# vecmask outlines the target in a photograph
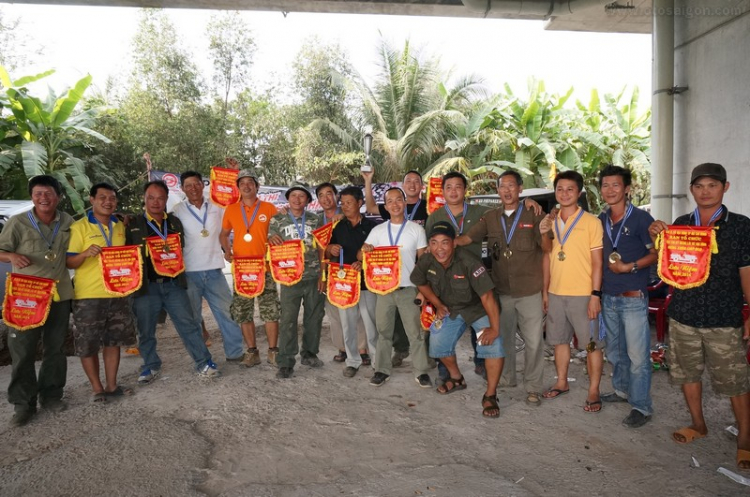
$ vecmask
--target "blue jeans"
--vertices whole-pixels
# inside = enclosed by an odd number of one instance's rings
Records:
[[[618,297],[604,294],[602,298],[602,310],[606,331],[606,355],[614,370],[612,380],[613,387],[619,396],[627,398],[632,408],[650,416],[653,412],[650,392],[652,368],[650,357],[650,327],[648,321],[648,298],[626,297]]]
[[[441,328],[437,330],[434,326],[430,328],[430,356],[437,359],[445,357],[452,357],[456,355],[455,348],[458,341],[468,326],[460,314],[453,318],[447,316],[443,319]],[[477,356],[482,359],[503,358],[505,354],[502,342],[502,337],[498,336],[491,345],[478,345],[476,351]],[[481,330],[490,326],[489,318],[486,315],[471,323],[471,328],[475,330]]]
[[[187,292],[194,315],[198,317],[202,316],[202,299],[206,300],[222,334],[225,357],[230,359],[241,358],[244,352],[244,343],[242,333],[238,324],[232,320],[230,313],[230,306],[233,298],[221,269],[213,269],[213,270],[185,272],[188,284]]]
[[[156,351],[156,328],[158,316],[162,308],[166,310],[195,365],[196,369],[203,367],[211,358],[210,353],[203,340],[200,319],[195,317],[189,302],[186,290],[181,287],[174,281],[170,280],[162,283],[149,282],[148,294],[134,298],[134,310],[138,325],[139,350],[144,362],[143,369],[160,370],[162,363]]]

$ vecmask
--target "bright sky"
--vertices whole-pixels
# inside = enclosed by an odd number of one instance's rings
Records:
[[[439,57],[446,68],[453,68],[455,74],[476,74],[483,78],[491,91],[498,91],[508,81],[516,93],[526,95],[526,82],[531,75],[543,79],[549,91],[563,92],[573,85],[575,98],[588,101],[590,89],[595,87],[603,93],[617,93],[626,85],[639,85],[643,105],[648,105],[651,83],[651,35],[586,33],[545,31],[542,22],[482,19],[290,13],[285,19],[281,13],[247,11],[242,13],[254,34],[258,48],[252,78],[256,81],[287,81],[291,71],[291,64],[298,50],[309,36],[316,35],[322,40],[340,43],[348,52],[355,68],[371,83],[376,72],[377,48],[380,33],[397,47],[402,47],[405,39],[410,38],[412,45]],[[117,76],[124,85],[130,69],[130,42],[136,30],[139,13],[137,9],[105,7],[68,7],[0,4],[7,17],[22,19],[22,30],[44,47],[43,56],[33,70],[57,69],[57,75],[49,81],[58,91],[88,73],[94,75],[94,84],[103,88],[108,76]],[[169,10],[170,15],[183,41],[192,51],[207,81],[210,75],[206,54],[205,26],[211,11],[199,10]]]

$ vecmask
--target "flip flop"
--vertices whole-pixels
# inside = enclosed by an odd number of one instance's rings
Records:
[[[118,397],[129,396],[133,395],[134,391],[127,387],[120,386],[118,385],[114,391],[108,392],[105,391],[104,394],[107,397]]]
[[[685,427],[674,432],[673,431],[672,437],[675,442],[679,444],[688,444],[698,439],[704,438],[708,435],[702,434],[694,429],[690,427]],[[681,436],[686,440],[682,441],[676,438],[676,434]],[[739,458],[739,452],[738,455]]]
[[[554,399],[563,395],[569,393],[570,389],[564,390],[553,388],[548,389],[543,395],[543,398],[549,400]]]
[[[602,411],[603,405],[601,400],[596,400],[598,401],[588,402],[590,401],[585,401],[585,405],[583,409],[585,412],[592,413],[597,413]],[[598,406],[598,408],[596,409],[592,409],[596,406]]]
[[[750,470],[750,450],[738,449],[737,452],[737,465],[740,470]],[[743,463],[746,463],[746,465],[742,466]]]
[[[93,395],[91,401],[94,404],[103,404],[107,402],[107,398],[105,393],[104,392],[100,392]]]

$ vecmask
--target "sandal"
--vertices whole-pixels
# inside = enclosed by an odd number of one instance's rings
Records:
[[[346,361],[347,357],[347,355],[345,351],[339,351],[339,353],[333,357],[333,361],[335,362],[339,362],[340,363]]]
[[[117,397],[130,396],[134,394],[133,390],[127,387],[120,386],[118,385],[115,390],[110,392],[104,391],[104,395],[108,397]]]
[[[467,387],[463,376],[457,379],[453,378],[448,378],[441,386],[437,388],[437,392],[442,395],[446,395],[454,392],[455,391],[466,389]]]
[[[483,395],[482,402],[483,409],[482,413],[484,417],[493,418],[498,418],[500,413],[497,395]],[[486,406],[484,405],[486,402],[490,404]]]
[[[750,470],[750,450],[738,449],[737,452],[737,463],[738,469],[743,470]]]
[[[361,353],[360,356],[362,361],[362,365],[366,366],[370,366],[372,363],[371,359],[368,353]]]
[[[103,392],[99,392],[101,393],[97,393],[92,396],[91,402],[95,404],[102,404],[106,403],[107,399],[106,394]]]
[[[603,407],[602,401],[600,400],[595,401],[591,402],[587,400],[583,409],[585,412],[592,413],[597,413],[601,411]]]
[[[688,444],[696,440],[706,437],[707,435],[699,432],[691,427],[688,426],[673,432],[672,437],[675,442],[679,444]]]

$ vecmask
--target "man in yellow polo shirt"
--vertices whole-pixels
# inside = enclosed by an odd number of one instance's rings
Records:
[[[114,187],[106,183],[98,183],[90,189],[90,200],[92,208],[88,215],[72,224],[66,263],[68,268],[75,269],[74,284],[73,319],[76,325],[74,337],[75,354],[81,358],[81,363],[93,389],[93,402],[104,403],[107,398],[131,394],[133,390],[117,385],[117,376],[120,360],[120,346],[134,346],[136,333],[130,297],[114,297],[105,291],[99,257],[103,247],[125,245],[125,226],[113,215],[117,207],[117,195]],[[102,350],[106,386],[102,384],[100,377],[100,365],[98,353]]]
[[[272,203],[262,201],[257,197],[259,183],[251,171],[246,169],[238,172],[237,185],[241,195],[240,201],[227,207],[224,214],[219,240],[224,251],[224,258],[231,263],[233,257],[264,256],[266,252],[269,224],[272,217],[277,214],[277,209]],[[266,332],[269,346],[268,355],[268,362],[275,366],[278,353],[278,336],[280,309],[277,286],[267,270],[264,291],[258,298],[261,318],[266,322]],[[235,292],[230,309],[233,319],[240,324],[248,348],[243,357],[242,364],[249,368],[261,363],[259,352],[256,346],[254,315],[255,300],[244,297]],[[234,231],[234,239],[230,245],[229,235]]]
[[[599,412],[602,406],[599,389],[603,365],[602,349],[604,342],[599,336],[599,317],[601,306],[603,231],[601,223],[596,216],[586,212],[577,204],[583,188],[583,177],[575,171],[566,171],[557,175],[554,182],[556,200],[560,205],[559,213],[553,218],[550,214],[540,224],[543,251],[549,252],[550,275],[546,291],[543,291],[543,299],[547,314],[547,340],[555,348],[555,364],[558,378],[555,384],[543,395],[545,399],[553,399],[569,392],[567,376],[571,353],[570,342],[575,332],[579,346],[587,349],[587,365],[590,382],[584,412]]]

